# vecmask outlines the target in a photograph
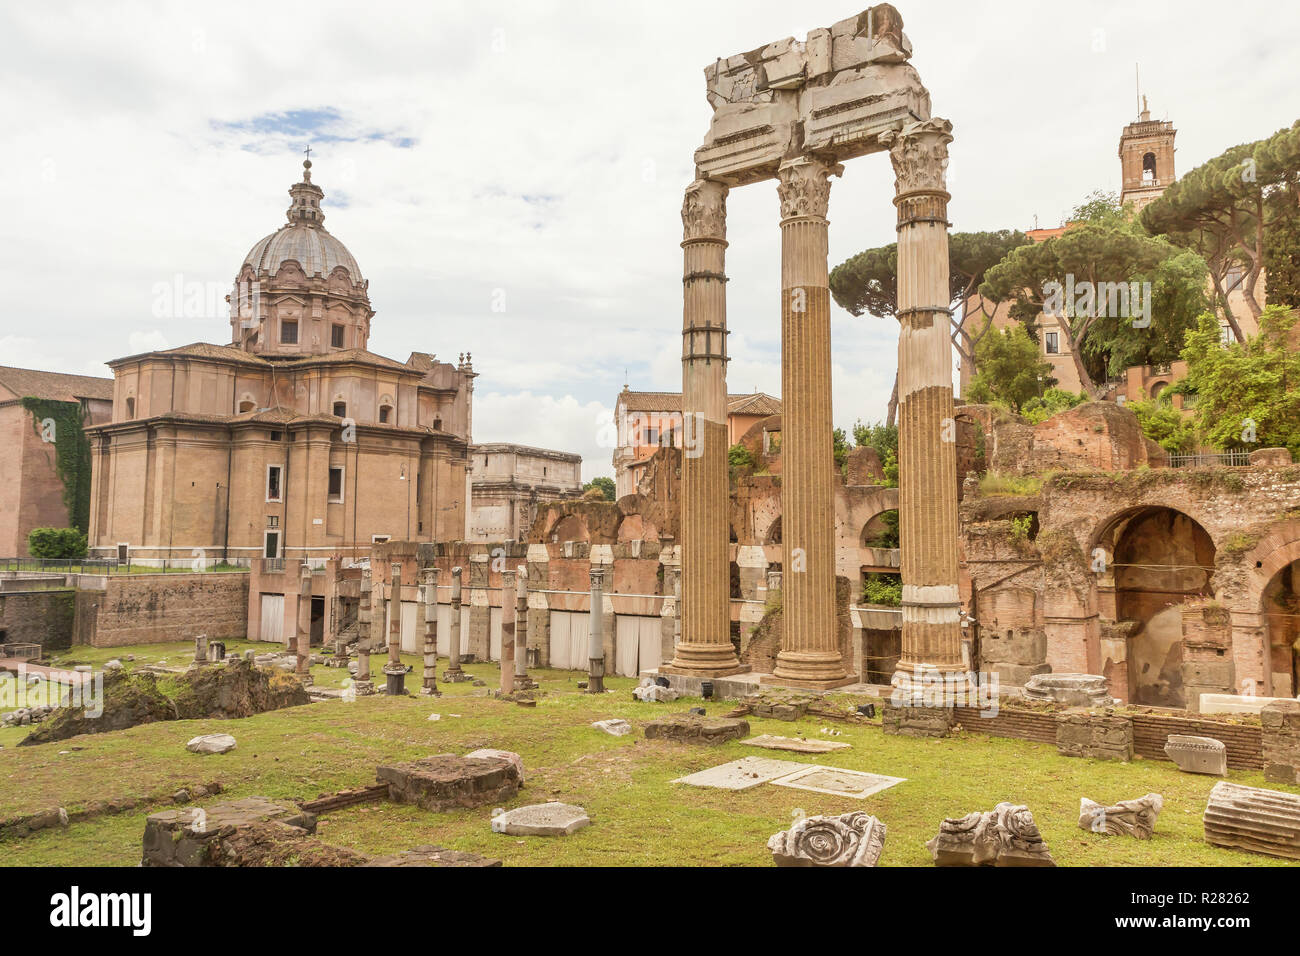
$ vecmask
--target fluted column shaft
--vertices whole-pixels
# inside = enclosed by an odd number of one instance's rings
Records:
[[[662,668],[665,672],[707,677],[723,676],[743,671],[730,638],[729,512],[726,365],[728,360],[726,343],[725,210],[727,186],[698,180],[687,189],[682,214],[684,228],[683,395],[682,499],[681,504],[682,635],[672,662]]]
[[[517,602],[516,589],[517,571],[505,569],[502,573],[502,626],[500,656],[500,676],[499,685],[501,696],[513,694],[515,679],[515,656],[516,650],[515,637]]]
[[[835,600],[834,476],[827,212],[830,192],[829,176],[841,170],[815,160],[804,158],[785,163],[778,172],[778,191],[781,201],[782,267],[782,444],[783,638],[773,675],[780,682],[824,686],[845,683],[849,679],[839,648]]]
[[[963,670],[959,613],[956,430],[952,380],[947,202],[950,198],[944,187],[951,124],[934,118],[891,135],[888,142],[897,178],[898,246],[900,540],[903,589],[902,651],[895,683],[923,672],[950,674]]]

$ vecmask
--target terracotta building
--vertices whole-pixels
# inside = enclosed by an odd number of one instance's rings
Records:
[[[255,244],[238,267],[231,307],[231,344],[198,343],[109,361],[115,377],[111,421],[89,428],[94,458],[90,530],[91,549],[99,555],[128,555],[136,563],[188,560],[246,564],[254,557],[324,560],[332,554],[363,556],[375,541],[460,539],[466,526],[467,451],[470,439],[473,368],[468,354],[451,364],[419,351],[402,362],[367,351],[372,316],[367,283],[350,251],[323,226],[322,190],[312,183],[309,160],[301,181],[291,187],[287,223]]]
[[[82,427],[109,421],[113,392],[113,380],[10,367],[0,367],[0,557],[27,556],[29,531],[41,527],[70,527],[78,525],[78,516],[69,512],[68,499],[84,498],[89,493],[90,475],[73,474],[65,476],[74,486],[69,489],[58,468],[59,419],[50,427],[42,426],[45,420],[32,409],[50,408],[49,402],[67,406]],[[62,440],[75,441],[77,436],[63,435]],[[85,487],[74,487],[83,479]]]
[[[633,392],[626,385],[616,401],[615,422],[617,429],[617,446],[613,455],[617,499],[635,492],[648,460],[661,447],[683,448],[683,442],[694,442],[693,431],[683,423],[681,392]],[[728,395],[727,420],[727,445],[734,445],[757,423],[781,412],[781,400],[762,392]]]
[[[471,470],[471,506],[466,541],[521,541],[534,520],[540,504],[578,496],[582,491],[581,455],[508,443],[472,445],[469,454]]]

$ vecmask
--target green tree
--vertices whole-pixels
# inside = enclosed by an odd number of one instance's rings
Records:
[[[1068,221],[1072,223],[1086,222],[1099,223],[1117,223],[1123,219],[1124,213],[1118,194],[1108,191],[1096,190],[1087,196],[1083,202],[1074,208]]]
[[[584,495],[593,490],[597,490],[603,495],[604,500],[611,501],[616,500],[616,485],[614,479],[606,476],[599,476],[584,485],[582,490]]]
[[[898,463],[897,459],[898,441],[898,425],[882,422],[866,425],[859,420],[853,427],[853,439],[855,446],[874,448],[881,462],[884,475],[884,486],[889,487],[898,487]]]
[[[1031,424],[1037,424],[1089,400],[1085,394],[1076,394],[1053,386],[1045,389],[1042,395],[1033,397],[1024,403],[1019,413]]]
[[[751,472],[757,467],[757,463],[753,455],[747,447],[742,444],[734,444],[728,450],[728,458],[729,466],[732,472],[747,471]]]
[[[1187,454],[1193,452],[1198,445],[1195,424],[1174,407],[1166,393],[1154,399],[1144,399],[1127,403],[1127,407],[1134,412],[1145,436],[1156,442],[1170,454]]]
[[[1021,326],[1013,326],[987,337],[979,346],[979,370],[965,392],[970,402],[1000,404],[1017,412],[1030,400],[1042,395],[1046,389],[1056,384],[1056,380],[1051,377],[1052,367],[1050,363],[1042,360],[1037,345]]]
[[[1044,312],[1056,314],[1085,393],[1096,395],[1098,382],[1134,364],[1161,364],[1176,355],[1186,332],[1206,305],[1203,262],[1162,238],[1147,237],[1135,224],[1118,217],[1104,215],[1097,221],[1083,221],[1055,238],[1016,249],[988,272],[980,292],[995,302],[1011,301],[1011,313],[1029,332]],[[1138,309],[1128,294],[1133,284],[1150,283],[1149,310]]]
[[[1216,448],[1252,450],[1263,447],[1287,447],[1294,456],[1300,453],[1300,351],[1289,346],[1297,324],[1297,314],[1274,305],[1261,312],[1259,333],[1241,342],[1221,346],[1219,324],[1213,313],[1202,314],[1198,327],[1187,335],[1183,358],[1188,364],[1186,389],[1196,395],[1196,426],[1206,442]]]
[[[1139,220],[1150,236],[1166,236],[1171,241],[1195,252],[1206,262],[1215,292],[1215,306],[1240,343],[1245,341],[1244,333],[1228,307],[1229,277],[1239,269],[1242,274],[1241,287],[1252,316],[1259,318],[1261,310],[1254,294],[1265,265],[1268,232],[1275,226],[1295,218],[1295,203],[1280,202],[1279,195],[1289,193],[1294,200],[1300,176],[1300,121],[1268,138],[1235,146],[1184,175],[1141,212]]]
[[[844,430],[838,427],[833,429],[833,450],[834,458],[837,468],[843,468],[846,463],[848,453],[851,449],[848,437]]]
[[[1274,207],[1280,207],[1273,218],[1265,240],[1264,266],[1267,277],[1267,296],[1269,303],[1300,310],[1300,197],[1291,189],[1281,191],[1273,200]]]
[[[1002,260],[1009,251],[1029,242],[1028,237],[1020,231],[1002,230],[997,232],[954,233],[949,238],[949,260],[951,323],[951,339],[965,367],[974,375],[978,359],[977,346],[992,326],[992,304],[980,291],[987,270]],[[859,253],[830,271],[830,286],[835,302],[855,316],[869,314],[879,317],[897,317],[897,244],[891,244]],[[895,425],[897,405],[897,383],[896,379],[886,418],[886,424]]]

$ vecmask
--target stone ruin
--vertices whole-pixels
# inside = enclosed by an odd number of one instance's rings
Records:
[[[1255,788],[1221,781],[1212,789],[1204,814],[1203,822],[1206,841],[1212,845],[1300,861],[1300,795]]]
[[[1169,735],[1164,749],[1167,756],[1184,772],[1222,776],[1227,774],[1227,747],[1222,741],[1210,737],[1189,735]]]
[[[720,744],[730,740],[738,740],[749,736],[750,730],[748,722],[742,719],[718,717],[713,718],[691,714],[676,714],[650,721],[645,725],[644,732],[646,738],[672,740],[691,743]]]
[[[520,769],[513,761],[505,757],[468,758],[449,754],[442,754],[413,761],[377,768],[377,780],[388,785],[388,798],[395,803],[413,804],[426,810],[438,812],[461,808],[469,808],[508,801],[516,795],[521,785]]]
[[[939,833],[926,844],[937,866],[1055,867],[1054,862],[1028,808],[1005,802],[997,805],[993,811],[974,812],[962,818],[948,818],[942,822]]]
[[[1108,707],[1115,703],[1109,692],[1107,678],[1098,675],[1046,673],[1030,677],[1023,687],[1024,698],[1031,701],[1050,702],[1082,707]]]
[[[835,817],[821,816],[805,817],[790,828],[771,836],[767,845],[778,867],[875,867],[882,855],[887,831],[886,825],[872,815],[859,811]]]
[[[1104,806],[1086,798],[1081,798],[1079,824],[1082,829],[1092,832],[1114,835],[1126,835],[1145,840],[1150,839],[1154,831],[1157,818],[1163,806],[1163,797],[1159,794],[1150,793],[1138,799],[1123,801],[1111,806]]]

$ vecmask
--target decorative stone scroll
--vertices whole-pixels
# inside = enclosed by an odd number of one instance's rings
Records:
[[[1151,838],[1157,818],[1163,806],[1163,797],[1159,794],[1150,793],[1141,798],[1120,802],[1111,806],[1104,806],[1087,798],[1081,798],[1079,825],[1082,829],[1097,833],[1115,835],[1126,835],[1145,840]]]
[[[1184,772],[1225,776],[1227,771],[1226,744],[1214,738],[1186,735],[1169,735],[1164,749],[1167,756]]]
[[[937,866],[1055,867],[1054,862],[1028,808],[1005,802],[998,804],[994,811],[972,813],[962,818],[944,819],[938,835],[926,844]]]
[[[875,817],[860,811],[835,817],[819,816],[803,818],[789,829],[773,835],[767,844],[778,867],[876,867],[883,851],[887,830],[886,825]]]

